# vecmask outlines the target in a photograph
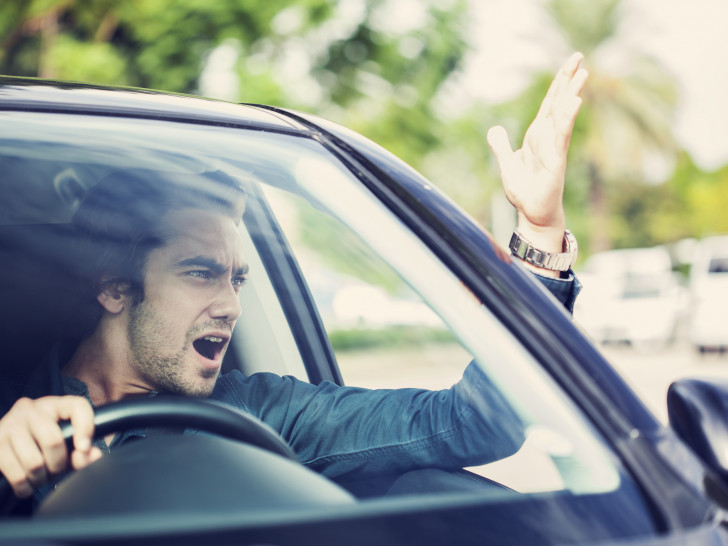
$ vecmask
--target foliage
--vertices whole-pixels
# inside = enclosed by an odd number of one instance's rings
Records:
[[[425,344],[440,343],[453,343],[457,342],[450,330],[419,326],[395,325],[380,329],[343,329],[330,331],[329,336],[334,350],[340,351],[379,347],[402,347],[421,346]]]
[[[0,4],[0,31],[5,38],[0,49],[0,73],[143,87],[183,93],[199,93],[205,82],[203,75],[213,62],[215,53],[224,49],[233,56],[227,67],[234,73],[233,90],[215,89],[215,82],[205,85],[205,94],[246,102],[271,104],[311,111],[362,132],[416,166],[440,144],[440,136],[448,132],[435,114],[433,100],[444,81],[458,68],[466,48],[460,26],[465,14],[465,0],[425,0],[407,4],[407,19],[396,13],[403,5],[399,0],[304,0],[293,3],[282,0],[134,0],[12,0]],[[304,229],[304,238],[326,237],[327,241],[309,241],[329,249],[329,260],[340,271],[365,269],[364,276],[394,290],[400,281],[369,269],[352,253],[357,246],[337,229]],[[303,226],[313,226],[315,221],[306,217]]]
[[[441,136],[447,132],[435,109],[433,100],[442,85],[459,66],[467,47],[462,37],[462,22],[465,12],[465,1],[456,0],[446,9],[438,8],[438,2],[429,2],[424,14],[422,25],[399,34],[378,30],[373,22],[375,11],[369,11],[353,34],[331,50],[327,61],[315,72],[318,78],[330,82],[329,93],[333,102],[347,108],[330,116],[343,124],[361,132],[413,165],[419,166],[426,155],[441,146]],[[351,74],[355,69],[359,74]]]
[[[674,110],[677,103],[677,88],[670,75],[652,59],[636,52],[624,59],[620,73],[602,66],[600,61],[613,45],[620,29],[620,0],[550,0],[548,9],[569,45],[588,54],[587,67],[590,73],[590,80],[584,94],[584,103],[570,156],[571,166],[578,165],[576,169],[582,175],[581,184],[588,186],[580,192],[586,198],[582,208],[588,215],[588,231],[582,234],[582,247],[597,251],[611,248],[625,234],[625,222],[641,216],[636,212],[644,206],[641,202],[629,203],[624,215],[616,214],[618,205],[615,200],[631,193],[635,200],[647,192],[639,186],[651,176],[645,166],[648,158],[657,157],[668,163],[673,160],[677,148],[672,127]],[[643,229],[641,235],[648,235]]]
[[[265,38],[274,45],[281,40],[271,28],[275,17],[288,3],[278,0],[267,1],[219,0],[208,2],[201,0],[139,0],[124,2],[108,0],[16,0],[0,4],[0,18],[4,39],[0,61],[0,73],[68,79],[78,78],[98,83],[123,84],[180,92],[193,92],[196,88],[202,64],[207,53],[227,39],[235,39],[247,50]],[[314,27],[331,14],[332,3],[311,0],[297,3],[301,11],[300,29]],[[99,58],[105,57],[113,62],[114,70],[100,70]]]
[[[516,146],[535,112],[553,74],[538,74],[518,98],[499,105],[473,104],[459,119],[445,119],[438,111],[438,97],[451,77],[457,74],[467,50],[464,27],[468,14],[468,0],[302,0],[295,2],[272,0],[6,0],[0,4],[0,73],[145,87],[187,93],[203,93],[246,102],[260,102],[305,110],[339,122],[370,137],[424,173],[480,221],[489,225],[493,196],[501,190],[496,167],[485,142],[485,130],[496,123],[505,125]],[[543,4],[563,39],[563,49],[584,51],[590,78],[572,141],[565,198],[568,220],[585,253],[609,247],[657,244],[676,238],[728,231],[721,204],[727,202],[726,170],[703,174],[677,147],[672,128],[678,89],[670,76],[651,59],[634,53],[619,74],[601,62],[619,39],[623,3],[618,0],[548,0]],[[206,76],[216,52],[227,49],[234,78],[225,84]],[[677,169],[664,180],[651,175],[645,165],[654,158]],[[332,237],[332,250],[347,246],[345,240]]]
[[[670,183],[684,205],[684,211],[676,218],[669,218],[673,221],[677,220],[684,226],[688,236],[699,238],[711,235],[728,233],[728,216],[725,212],[725,205],[728,201],[728,165],[713,172],[705,172],[696,167],[687,154],[683,153],[680,158],[674,175]]]
[[[619,26],[620,18],[619,10],[620,0],[552,0],[547,3],[547,7],[570,46],[588,56],[594,52],[605,42],[614,36],[616,28]]]
[[[186,93],[197,92],[202,68],[210,52],[222,44],[233,44],[239,54],[234,67],[240,80],[239,99],[249,102],[260,101],[270,103],[283,98],[290,107],[308,105],[299,83],[317,86],[312,105],[320,110],[330,106],[351,107],[366,119],[379,118],[359,109],[396,104],[426,108],[444,79],[458,66],[465,47],[457,26],[464,13],[464,0],[452,0],[446,10],[436,7],[443,3],[432,0],[420,4],[425,15],[419,26],[401,29],[385,23],[395,2],[382,0],[338,2],[331,0],[308,0],[292,3],[282,0],[133,0],[119,3],[112,0],[13,0],[0,4],[0,35],[5,36],[0,49],[0,73],[129,85]],[[392,91],[382,105],[376,82]],[[367,98],[375,104],[359,104]]]

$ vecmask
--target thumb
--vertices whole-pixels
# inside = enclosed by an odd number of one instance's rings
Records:
[[[71,462],[72,466],[75,470],[79,470],[102,458],[102,452],[97,446],[93,446],[86,452],[82,452],[78,450],[74,450],[71,455]]]
[[[496,158],[496,159],[502,171],[504,166],[509,161],[513,153],[506,130],[501,126],[494,126],[487,132],[487,141]]]

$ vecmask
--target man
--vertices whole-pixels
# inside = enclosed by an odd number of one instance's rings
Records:
[[[219,192],[212,196],[169,191],[164,181],[149,186],[139,174],[139,181],[101,182],[91,192],[73,220],[80,230],[87,230],[97,314],[82,341],[67,354],[59,346],[20,399],[0,421],[0,469],[19,498],[42,498],[54,478],[70,468],[80,469],[101,457],[102,453],[145,431],[134,431],[93,443],[93,407],[126,398],[164,392],[221,400],[259,417],[286,438],[305,465],[336,479],[364,473],[399,472],[428,467],[455,468],[500,459],[516,451],[523,440],[519,421],[476,366],[468,366],[462,381],[447,391],[370,391],[325,383],[318,386],[265,373],[246,377],[236,371],[220,377],[221,362],[241,310],[238,295],[247,271],[237,224],[241,215],[242,196],[228,180],[218,179]],[[487,139],[498,160],[507,197],[517,210],[520,236],[542,252],[562,253],[566,228],[562,200],[568,145],[586,76],[577,53],[561,68],[524,140],[524,147],[513,153],[503,128],[492,128]],[[527,264],[570,307],[576,292],[573,277],[561,281],[559,272]],[[57,422],[68,418],[74,426],[74,450],[68,455]],[[138,202],[133,201],[144,191],[151,192]],[[130,188],[128,199],[117,193]],[[340,434],[327,433],[333,425]]]

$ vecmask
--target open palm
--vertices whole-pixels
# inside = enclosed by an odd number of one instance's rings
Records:
[[[553,239],[560,244],[565,224],[563,205],[563,194],[567,154],[574,123],[582,102],[580,95],[587,79],[587,71],[580,67],[583,55],[575,52],[564,64],[555,77],[534,120],[526,132],[522,147],[515,151],[511,149],[506,131],[502,126],[493,127],[488,133],[488,142],[497,159],[506,196],[519,213],[519,229],[534,232],[552,231],[558,235]]]

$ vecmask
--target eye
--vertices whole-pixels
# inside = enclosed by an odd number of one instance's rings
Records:
[[[186,274],[189,276],[202,279],[209,279],[211,278],[211,274],[209,271],[205,270],[195,270],[191,271],[188,271]]]
[[[235,276],[237,277],[233,277],[232,281],[231,281],[234,287],[239,288],[243,287],[248,281],[247,277],[243,276]]]

